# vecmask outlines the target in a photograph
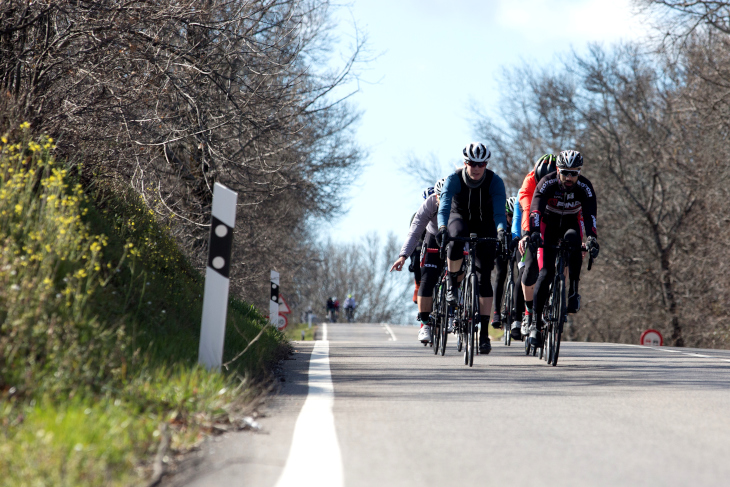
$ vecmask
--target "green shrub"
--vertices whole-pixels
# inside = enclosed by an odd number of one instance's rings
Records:
[[[52,158],[53,142],[48,136],[33,140],[25,124],[19,142],[10,142],[5,135],[0,146],[0,396],[0,471],[11,472],[0,479],[1,484],[76,485],[133,485],[150,475],[150,460],[166,436],[171,454],[185,452],[211,433],[236,423],[262,389],[254,379],[266,378],[270,365],[289,352],[287,341],[251,306],[232,297],[228,312],[223,372],[207,371],[197,364],[204,278],[189,263],[169,233],[139,197],[95,185],[95,193],[87,194],[75,175],[78,169]]]

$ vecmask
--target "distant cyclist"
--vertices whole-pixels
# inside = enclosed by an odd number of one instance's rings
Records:
[[[597,257],[599,250],[597,239],[597,222],[596,218],[597,206],[595,192],[590,181],[580,174],[583,164],[583,158],[579,151],[572,150],[561,151],[557,159],[557,172],[550,172],[539,182],[530,207],[530,241],[542,247],[538,257],[541,264],[535,288],[534,323],[530,328],[530,340],[535,347],[541,347],[539,330],[543,327],[542,313],[555,272],[556,250],[552,248],[561,238],[572,246],[568,263],[569,267],[570,284],[568,294],[567,313],[576,313],[580,308],[580,297],[578,287],[582,262],[582,253],[580,249],[582,237],[586,236],[586,248],[593,257]]]
[[[442,245],[447,237],[468,237],[472,233],[476,233],[479,238],[496,238],[506,243],[508,229],[505,214],[506,195],[503,180],[486,167],[491,157],[489,149],[483,143],[471,143],[463,149],[464,167],[459,168],[447,178],[442,191],[438,215],[438,244]],[[477,245],[474,267],[479,283],[479,301],[481,330],[479,340],[480,353],[490,353],[491,347],[487,327],[489,322],[492,305],[493,290],[490,278],[496,253],[495,245]],[[447,300],[451,306],[456,306],[459,281],[463,278],[464,242],[452,241],[448,245],[447,263],[448,267],[448,283]]]
[[[346,299],[344,303],[345,313],[346,311],[346,317],[348,322],[352,322],[354,318],[354,312],[357,306],[357,301],[353,298],[352,294],[348,294]]]
[[[328,298],[326,305],[327,311],[329,318],[332,323],[336,322],[339,309],[339,302],[337,298],[333,296],[333,297]]]
[[[431,342],[431,329],[430,316],[433,300],[433,290],[443,267],[443,263],[440,258],[436,241],[437,226],[437,215],[439,207],[440,196],[446,178],[437,181],[434,187],[434,194],[428,196],[414,216],[405,242],[399,253],[399,257],[392,266],[390,271],[400,271],[408,255],[412,254],[414,249],[418,244],[418,236],[425,233],[421,252],[422,256],[419,266],[421,274],[421,282],[419,283],[417,300],[419,313],[418,318],[420,325],[418,340],[424,343]]]

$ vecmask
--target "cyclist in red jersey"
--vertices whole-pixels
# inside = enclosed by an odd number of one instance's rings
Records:
[[[533,170],[526,175],[518,194],[519,202],[522,212],[521,228],[522,238],[519,244],[519,250],[524,257],[525,266],[520,272],[520,280],[524,296],[525,308],[521,328],[511,331],[513,339],[518,340],[528,335],[533,315],[533,294],[539,271],[537,256],[537,248],[531,245],[527,245],[530,232],[529,220],[530,208],[537,184],[545,175],[556,170],[556,157],[552,154],[545,154],[538,159]]]

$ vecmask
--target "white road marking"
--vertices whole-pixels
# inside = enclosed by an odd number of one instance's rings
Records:
[[[725,359],[718,357],[696,353],[690,352],[685,352],[680,350],[676,350],[667,348],[630,344],[624,344],[626,345],[634,347],[646,348],[658,351],[666,352],[671,353],[679,353],[684,355],[697,357],[714,359],[723,361],[730,362],[730,359]]]
[[[397,338],[388,324],[382,323],[388,333],[390,334],[392,341],[397,341]]]
[[[327,339],[327,326],[323,323],[323,340],[316,341],[310,358],[308,388],[308,395],[296,422],[290,452],[283,471],[276,485],[278,487],[297,487],[313,485],[324,487],[341,487],[344,483],[341,455],[336,433],[333,413],[334,393],[329,362],[329,345]]]
[[[324,321],[322,324],[322,341],[328,342],[328,336],[327,325]]]

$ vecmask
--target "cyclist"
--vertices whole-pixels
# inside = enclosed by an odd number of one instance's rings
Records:
[[[419,283],[417,300],[419,313],[418,318],[420,325],[418,340],[424,343],[431,342],[431,333],[430,316],[433,300],[433,290],[442,269],[443,264],[438,252],[429,252],[428,249],[437,250],[438,246],[435,239],[437,231],[437,214],[439,207],[439,200],[445,180],[444,178],[435,183],[433,194],[429,195],[419,208],[412,220],[408,235],[397,259],[389,271],[401,271],[407,256],[413,254],[413,249],[417,246],[418,236],[425,233],[423,241],[422,257],[419,268],[421,272],[421,282]]]
[[[327,315],[329,319],[331,322],[335,322],[335,302],[336,298],[334,297],[329,297],[327,298],[326,307]]]
[[[532,323],[534,286],[537,280],[539,271],[537,255],[537,247],[528,244],[530,232],[529,216],[530,212],[530,207],[538,182],[549,173],[556,170],[556,155],[548,153],[540,157],[536,163],[534,169],[526,175],[518,195],[520,208],[522,217],[521,222],[522,238],[519,243],[519,249],[523,257],[524,265],[520,271],[520,278],[525,310],[521,325],[520,332],[511,331],[513,339],[517,340],[529,334],[529,328]]]
[[[515,281],[514,300],[513,304],[516,314],[509,330],[513,339],[518,340],[521,338],[521,322],[523,318],[523,311],[525,307],[525,303],[521,279],[525,268],[524,255],[519,254],[518,246],[522,232],[521,228],[522,210],[518,200],[514,206],[514,214],[512,220],[511,234],[512,238],[510,245],[510,255],[517,254],[516,257],[518,268]]]
[[[354,312],[357,305],[357,301],[353,298],[352,294],[348,294],[344,304],[346,315],[348,322],[351,322],[354,318]]]
[[[581,239],[586,236],[586,248],[594,258],[598,255],[597,229],[596,214],[597,208],[595,192],[590,181],[580,174],[583,164],[583,158],[579,151],[565,150],[559,154],[556,162],[557,172],[551,172],[541,179],[534,194],[530,209],[530,240],[539,245],[544,245],[538,255],[541,266],[535,287],[534,322],[530,329],[530,340],[535,347],[541,347],[539,330],[543,327],[542,312],[555,271],[556,250],[552,248],[561,238],[569,243],[574,250],[570,254],[568,265],[570,279],[569,296],[567,306],[568,313],[576,313],[580,308],[580,297],[578,287],[582,262]],[[589,224],[585,225],[584,215]]]
[[[419,239],[410,256],[410,264],[408,268],[409,272],[414,274],[415,287],[413,297],[413,302],[417,304],[417,298],[421,280],[421,271],[420,267],[421,257],[421,251],[426,232],[424,229]],[[434,194],[434,187],[427,187],[422,193],[423,200],[425,200],[430,196]],[[410,223],[411,225],[416,215],[415,212],[411,219]]]
[[[501,253],[495,257],[495,272],[492,284],[494,297],[493,304],[492,327],[496,329],[502,329],[502,324],[501,309],[505,282],[508,271],[508,267],[510,259],[510,254]],[[514,210],[517,197],[511,197],[506,200],[505,210],[505,214],[508,227],[512,228]],[[508,250],[511,246],[512,236],[510,231],[507,238],[509,245]]]
[[[500,177],[486,168],[491,156],[489,149],[484,144],[474,142],[463,148],[464,165],[446,178],[442,192],[438,215],[438,230],[437,243],[442,247],[448,237],[468,237],[470,233],[476,233],[479,238],[492,237],[505,241],[507,228],[505,213],[506,198],[504,184]],[[495,246],[486,244],[477,245],[474,267],[479,281],[479,301],[480,313],[491,313],[493,292],[490,278],[496,252]],[[458,281],[463,277],[462,269],[464,242],[452,241],[448,244],[447,264],[448,268],[448,283],[447,300],[452,307],[457,304]],[[490,353],[491,345],[487,331],[490,315],[481,314],[479,319],[482,326],[480,337],[480,353]]]

